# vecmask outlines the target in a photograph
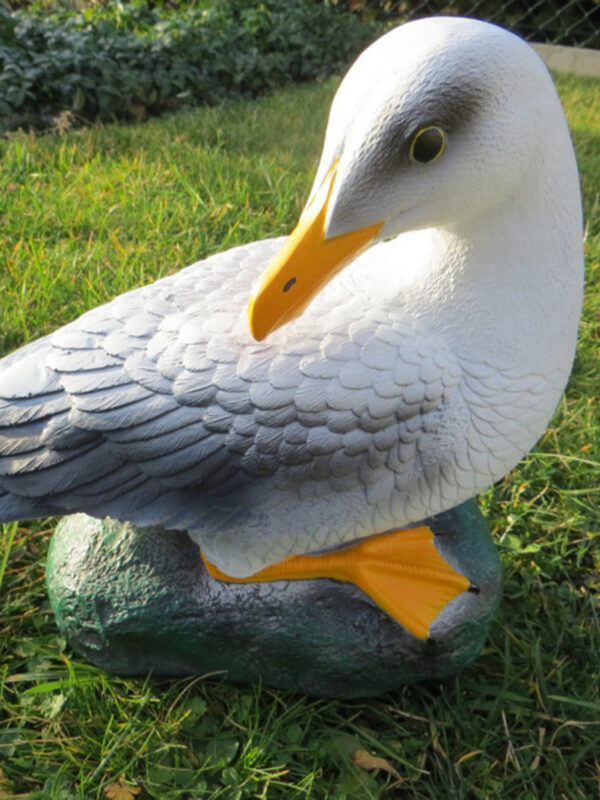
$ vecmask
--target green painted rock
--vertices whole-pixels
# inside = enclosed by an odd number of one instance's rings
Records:
[[[425,521],[436,535],[436,544],[443,557],[480,588],[478,595],[467,591],[449,603],[430,628],[432,642],[418,640],[382,611],[365,594],[351,584],[322,579],[234,585],[215,581],[207,573],[197,548],[184,532],[167,532],[157,527],[140,528],[108,519],[100,521],[78,513],[61,521],[51,544],[47,576],[50,599],[61,632],[77,652],[99,666],[116,673],[172,675],[220,673],[235,681],[253,682],[260,678],[265,684],[315,695],[346,698],[375,695],[405,683],[425,679],[438,679],[459,671],[479,653],[499,598],[501,582],[500,563],[486,523],[474,500]]]

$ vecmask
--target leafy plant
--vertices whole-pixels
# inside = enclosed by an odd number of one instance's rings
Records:
[[[290,82],[324,77],[343,67],[373,35],[373,28],[354,16],[310,0],[265,0],[254,5],[238,0],[217,0],[185,8],[166,8],[142,1],[88,7],[81,11],[62,11],[48,15],[28,11],[0,12],[0,116],[4,116],[4,127],[51,124],[55,116],[66,109],[85,119],[128,117],[135,118],[178,106],[215,103],[228,96],[252,97]]]

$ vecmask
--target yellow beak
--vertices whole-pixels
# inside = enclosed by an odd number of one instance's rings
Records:
[[[347,234],[325,239],[324,230],[328,206],[337,173],[337,161],[327,174],[314,198],[305,209],[296,227],[261,277],[260,284],[249,300],[248,317],[250,332],[255,339],[260,341],[270,333],[301,314],[314,296],[345,266],[372,241],[384,223],[380,222]]]

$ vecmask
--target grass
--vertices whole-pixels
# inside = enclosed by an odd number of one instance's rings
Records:
[[[366,800],[378,798],[497,798],[586,800],[600,793],[600,554],[598,352],[600,341],[600,82],[560,77],[558,82],[572,128],[581,168],[587,223],[588,286],[580,346],[571,383],[545,437],[513,473],[480,498],[495,533],[505,567],[505,595],[486,648],[474,665],[452,680],[405,687],[380,698],[361,702],[326,701],[199,677],[182,680],[120,679],[80,661],[64,647],[49,610],[44,583],[44,556],[53,522],[0,528],[0,797],[76,800],[106,797],[104,787],[123,776],[142,791],[138,798],[227,798]],[[43,136],[18,135],[1,144],[0,209],[2,324],[0,346],[4,353],[53,329],[118,293],[177,269],[205,255],[242,242],[286,232],[299,212],[318,156],[326,112],[334,83],[294,88],[256,102],[169,116],[142,124],[116,125]],[[387,791],[393,776],[359,769],[349,757],[358,748],[388,759],[404,778],[400,786]]]

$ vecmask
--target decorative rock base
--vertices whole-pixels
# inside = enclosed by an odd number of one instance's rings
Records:
[[[97,665],[118,674],[155,674],[176,676],[217,672],[234,681],[253,682],[261,678],[264,684],[319,696],[346,698],[377,695],[404,683],[425,679],[438,679],[459,671],[479,653],[501,592],[501,566],[485,520],[473,500],[425,521],[436,535],[436,545],[444,558],[480,588],[478,595],[467,591],[449,603],[430,628],[432,642],[417,640],[353,585],[326,579],[247,584],[220,583],[208,576],[197,547],[184,532],[168,532],[158,527],[141,528],[107,519],[100,521],[80,513],[64,519],[58,526],[50,549],[47,579],[51,603],[61,631],[75,650]]]

